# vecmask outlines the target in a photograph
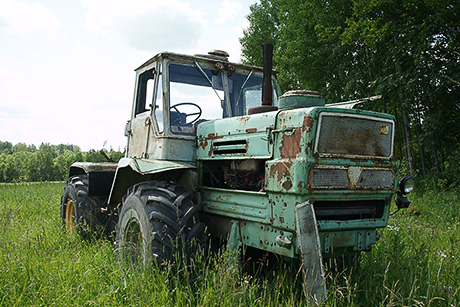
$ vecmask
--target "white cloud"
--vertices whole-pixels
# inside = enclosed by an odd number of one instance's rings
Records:
[[[0,0],[0,140],[40,145],[41,142],[77,144],[84,150],[101,148],[105,140],[116,149],[125,146],[126,140],[123,134],[125,124],[130,115],[134,82],[134,69],[158,52],[166,50],[189,54],[199,53],[203,54],[212,49],[221,49],[229,51],[231,61],[237,61],[240,53],[238,39],[242,34],[242,21],[249,12],[249,4],[257,0],[233,0],[227,1],[191,0],[91,0],[69,1],[41,0]],[[59,35],[59,40],[43,43],[43,36],[54,37]],[[245,3],[239,12],[237,2]],[[216,24],[215,20],[221,14],[219,20],[225,24]]]
[[[174,48],[193,48],[200,36],[203,29],[207,28],[207,22],[203,17],[204,14],[199,10],[193,9],[188,2],[182,2],[178,0],[173,0],[161,3],[157,1],[141,0],[124,1],[118,0],[82,0],[82,5],[88,9],[86,18],[85,27],[89,30],[107,34],[117,32],[132,47],[137,49],[150,51]]]
[[[27,36],[29,34],[37,32],[49,39],[55,39],[57,36],[59,28],[61,24],[60,20],[55,15],[45,8],[45,7],[41,2],[29,3],[13,0],[4,0],[0,2],[0,29],[2,29],[11,35]]]
[[[187,15],[183,12],[165,9],[160,15],[157,10],[151,10],[135,16],[128,16],[119,20],[118,24],[119,30],[125,40],[133,47],[138,49],[152,51],[161,51],[164,49],[186,49],[193,48],[200,36],[202,28],[199,24],[187,19]],[[164,8],[160,8],[162,11]]]
[[[72,46],[69,52],[69,56],[75,57],[78,58],[87,57],[91,55],[94,50],[93,46],[87,44],[79,39],[72,39],[70,44]]]
[[[217,19],[215,21],[216,24],[222,24],[230,20],[234,20],[235,16],[236,15],[240,12],[243,6],[240,2],[233,2],[228,0],[224,0],[226,1],[223,1],[222,6],[219,10]]]

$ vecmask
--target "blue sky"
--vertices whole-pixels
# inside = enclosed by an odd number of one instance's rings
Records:
[[[124,126],[130,115],[134,85],[134,69],[157,53],[163,51],[192,54],[205,53],[212,49],[226,50],[230,55],[230,61],[240,61],[240,46],[238,40],[247,24],[246,16],[250,13],[249,6],[257,0],[192,1],[174,0],[161,1],[153,0],[44,0],[36,1],[0,0],[0,141],[21,142],[38,145],[44,142],[55,144],[77,144],[84,150],[106,148],[121,149],[125,148]]]

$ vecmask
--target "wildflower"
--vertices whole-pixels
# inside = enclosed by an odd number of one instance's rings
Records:
[[[387,228],[391,231],[396,230],[394,231],[399,231],[399,227],[388,225],[387,224]]]

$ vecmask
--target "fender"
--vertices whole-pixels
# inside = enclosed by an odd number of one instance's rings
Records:
[[[117,168],[117,164],[112,162],[74,162],[70,167],[69,174],[69,178],[76,175],[83,174],[87,174],[95,172],[99,173],[104,172],[115,172]]]
[[[109,193],[111,189],[114,176],[117,168],[117,164],[112,162],[76,162],[71,165],[69,172],[69,178],[77,175],[88,174],[88,196],[93,197],[108,197]]]
[[[166,180],[177,181],[183,174],[187,170],[196,171],[196,165],[191,163],[160,160],[151,160],[135,158],[122,158],[118,163],[109,197],[108,204],[115,206],[119,203],[129,187],[139,182],[153,180]]]

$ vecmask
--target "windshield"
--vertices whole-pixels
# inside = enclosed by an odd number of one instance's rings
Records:
[[[177,133],[194,133],[197,124],[204,121],[234,116],[246,115],[249,108],[260,105],[262,98],[262,73],[253,71],[245,73],[241,72],[207,67],[200,63],[190,64],[169,63],[170,120],[171,130]],[[277,98],[276,91],[274,91],[273,98],[274,104],[277,105]],[[227,107],[229,101],[229,107]]]

